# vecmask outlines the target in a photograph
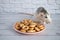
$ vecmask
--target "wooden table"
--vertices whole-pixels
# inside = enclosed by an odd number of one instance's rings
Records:
[[[24,15],[23,17],[23,14],[21,14],[12,12],[10,13],[0,13],[0,40],[60,40],[60,14],[51,14],[52,22],[51,24],[47,24],[46,27],[46,29],[40,33],[35,35],[25,35],[17,33],[14,29],[13,31],[13,24],[17,21],[21,20],[27,17],[29,18],[33,18],[30,16]]]

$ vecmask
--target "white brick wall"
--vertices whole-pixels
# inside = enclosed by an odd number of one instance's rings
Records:
[[[53,14],[58,13],[60,13],[59,10],[60,12],[60,0],[0,0],[0,11],[1,13],[6,12],[21,12],[30,13],[34,13],[38,7],[44,7],[47,11],[48,9],[49,13]]]

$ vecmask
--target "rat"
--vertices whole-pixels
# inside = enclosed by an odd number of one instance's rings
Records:
[[[47,23],[45,24],[51,23],[51,19],[50,15],[44,7],[38,7],[35,13],[33,14],[23,13],[19,13],[21,14],[30,15],[35,17],[37,22],[41,22],[39,23],[44,24]]]

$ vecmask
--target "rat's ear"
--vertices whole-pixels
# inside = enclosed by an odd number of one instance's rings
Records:
[[[40,8],[37,8],[36,12],[39,14],[41,12],[45,14],[48,14],[47,10],[43,7],[38,7]]]

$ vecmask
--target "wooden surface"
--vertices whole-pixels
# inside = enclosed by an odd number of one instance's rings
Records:
[[[33,17],[21,14],[17,13],[0,13],[0,40],[60,40],[60,20],[59,16],[60,18],[60,14],[51,14],[52,22],[53,23],[45,25],[46,27],[46,29],[40,33],[35,35],[25,35],[17,33],[14,29],[13,31],[13,24],[17,21],[19,21],[25,18],[32,18],[33,20]]]

